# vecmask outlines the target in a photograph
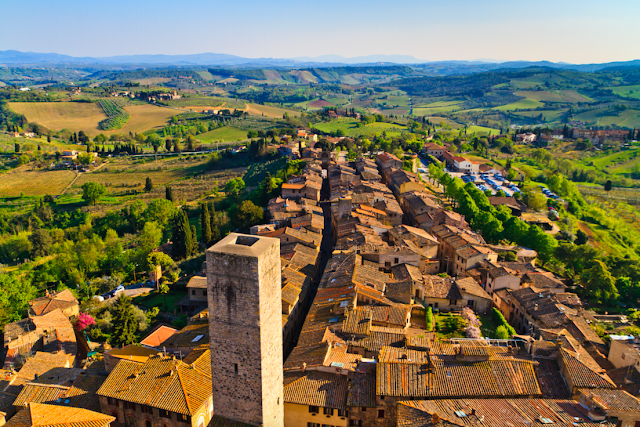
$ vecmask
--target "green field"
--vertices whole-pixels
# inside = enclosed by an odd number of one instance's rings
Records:
[[[574,120],[578,120],[590,124],[601,126],[610,126],[615,125],[621,127],[632,128],[636,128],[640,127],[640,110],[629,109],[615,113],[608,110],[600,109],[596,109],[577,114],[574,116]]]
[[[526,98],[516,102],[501,106],[492,108],[495,110],[502,111],[523,110],[539,108],[544,106],[544,103],[531,99]]]
[[[317,124],[313,126],[317,130],[328,133],[334,132],[340,129],[347,133],[352,129],[355,129],[358,121],[354,119],[342,118],[344,119],[337,119],[330,122]]]
[[[486,127],[482,126],[472,125],[473,126],[469,126],[466,130],[468,135],[474,134],[475,133],[479,135],[480,134],[500,135],[500,130]]]
[[[611,87],[605,88],[611,90],[616,94],[621,96],[635,98],[640,100],[640,85],[634,85],[630,86],[625,86]]]
[[[559,102],[568,103],[591,102],[593,100],[573,90],[562,90],[558,91],[519,91],[514,94],[533,100],[541,102]]]
[[[432,103],[419,105],[413,108],[413,115],[420,116],[438,114],[447,113],[456,111],[460,109],[459,105],[462,101],[440,101]]]
[[[541,113],[546,120],[546,122],[554,122],[560,120],[563,115],[568,111],[566,110],[535,110],[537,111],[532,111],[514,112],[515,115],[526,117],[538,117]]]
[[[225,126],[199,135],[197,137],[200,141],[209,143],[215,141],[238,141],[247,139],[247,132],[233,127]]]

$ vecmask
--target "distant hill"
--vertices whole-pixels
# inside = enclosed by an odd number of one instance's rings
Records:
[[[640,67],[640,60],[599,64],[573,64],[542,61],[535,62],[527,61],[494,62],[476,61],[428,61],[405,55],[372,55],[349,58],[337,55],[326,55],[315,57],[279,58],[246,58],[227,54],[209,53],[182,55],[129,55],[105,57],[76,57],[54,53],[38,53],[9,50],[0,52],[0,65],[10,66],[57,65],[90,65],[98,67],[119,65],[134,66],[203,66],[257,68],[289,67],[297,68],[375,65],[389,65],[400,64],[409,65],[428,74],[439,75],[467,74],[506,68],[546,67],[591,72],[614,67]]]

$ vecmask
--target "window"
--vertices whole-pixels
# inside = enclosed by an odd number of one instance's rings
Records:
[[[206,297],[207,295],[207,290],[203,290],[203,296]]]
[[[380,398],[382,400],[384,400],[385,396],[383,395],[381,395]]]
[[[362,412],[366,412],[367,408],[366,407],[362,407],[361,410]]]
[[[353,419],[355,420],[350,420],[350,426],[360,426],[360,420],[357,420]]]
[[[135,417],[132,415],[128,415],[126,418],[126,424],[129,426],[134,426],[135,424]]]
[[[160,410],[160,416],[164,418],[171,418],[170,413],[168,411],[161,409]]]
[[[378,418],[380,419],[385,417],[385,411],[381,409],[379,410],[378,411]]]
[[[145,423],[145,427],[152,427],[152,422],[150,420],[146,420]]]
[[[194,296],[196,295],[196,290],[194,289],[191,290],[191,295]]]
[[[385,267],[390,267],[391,265],[392,264],[388,261],[386,262],[385,263]]]
[[[107,400],[108,405],[113,406],[118,406],[118,400],[110,397],[108,397]]]
[[[135,410],[135,403],[125,401],[124,404],[124,409],[133,410]]]
[[[307,427],[321,427],[321,424],[317,423],[313,423],[309,422],[307,423]]]
[[[326,424],[322,424],[322,427],[334,427],[334,426]]]
[[[191,423],[190,416],[182,414],[178,414],[178,421],[186,423]]]
[[[319,407],[317,406],[309,406],[309,413],[319,413]]]
[[[326,415],[332,416],[334,411],[333,408],[323,408],[323,412],[325,416]]]
[[[398,264],[399,262],[399,258],[394,258],[394,264]]]
[[[338,413],[337,413],[339,417],[348,417],[348,412],[349,411],[345,410],[338,409]]]
[[[235,375],[238,375],[239,367],[238,369],[238,364],[234,364],[234,371]]]

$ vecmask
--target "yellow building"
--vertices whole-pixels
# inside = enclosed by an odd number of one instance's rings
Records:
[[[348,379],[346,375],[317,371],[285,373],[284,402],[284,427],[297,427],[348,426],[348,414],[346,406],[348,387]]]

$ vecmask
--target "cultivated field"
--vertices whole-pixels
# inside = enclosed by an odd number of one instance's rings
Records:
[[[169,78],[156,77],[154,78],[146,78],[134,80],[134,82],[140,83],[140,85],[145,86],[156,85],[169,82],[172,80]]]
[[[628,86],[610,87],[606,89],[612,90],[615,94],[626,97],[637,98],[635,99],[640,99],[640,85],[632,85]]]
[[[245,110],[251,115],[256,115],[268,117],[273,118],[282,118],[286,112],[291,116],[294,117],[300,116],[301,113],[298,111],[265,105],[255,104],[248,104]]]
[[[51,171],[47,170],[41,171],[32,171],[28,165],[20,167],[0,176],[0,197],[17,197],[23,194],[26,196],[58,195],[70,184],[76,175],[76,172],[70,171]]]
[[[516,102],[493,108],[493,109],[501,111],[521,110],[530,109],[534,109],[539,107],[543,107],[544,105],[543,103],[535,100],[526,98]]]
[[[593,100],[573,90],[561,90],[557,91],[519,91],[514,94],[525,97],[540,102],[559,102],[568,103],[591,102]]]
[[[205,143],[209,143],[215,141],[238,141],[247,139],[247,132],[239,129],[228,126],[222,127],[196,136],[196,140],[197,139]]]
[[[9,103],[9,108],[18,113],[25,115],[28,121],[39,123],[52,130],[58,130],[67,129],[74,132],[82,130],[89,136],[94,136],[100,133],[107,135],[115,133],[136,133],[145,131],[155,127],[162,127],[170,117],[180,113],[180,111],[148,104],[127,106],[123,108],[132,116],[123,128],[111,131],[101,131],[98,127],[98,123],[107,117],[99,106],[94,103],[56,102],[38,102],[26,103],[20,102],[18,103]]]
[[[97,126],[100,121],[106,119],[107,117],[99,106],[93,103],[61,102],[12,102],[7,105],[14,112],[24,115],[28,121],[39,123],[50,129],[55,130],[68,129],[74,131],[84,130],[88,135],[90,130],[95,130],[95,134],[99,133]]]

